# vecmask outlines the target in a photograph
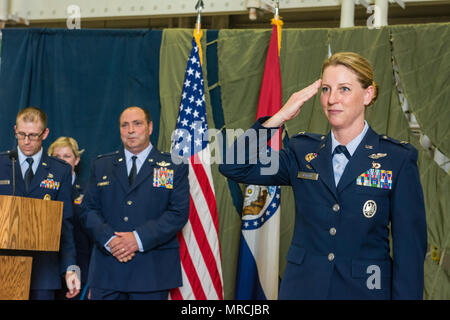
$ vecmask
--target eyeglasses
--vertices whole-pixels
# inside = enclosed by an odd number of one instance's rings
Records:
[[[16,132],[16,138],[20,140],[24,140],[28,137],[29,140],[32,141],[37,141],[42,136],[45,131],[45,129],[39,134],[34,133],[26,134],[23,132]]]

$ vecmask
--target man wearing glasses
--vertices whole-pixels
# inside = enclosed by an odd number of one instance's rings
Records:
[[[47,137],[49,133],[47,126],[47,116],[41,109],[34,107],[29,107],[19,111],[14,128],[18,146],[17,150],[0,154],[0,194],[61,201],[64,203],[60,245],[60,251],[55,253],[39,253],[33,254],[33,259],[30,294],[30,300],[55,300],[55,291],[61,288],[61,276],[65,276],[66,283],[69,290],[66,296],[70,298],[78,294],[79,290],[79,282],[78,275],[72,270],[76,270],[75,261],[75,250],[73,234],[73,228],[71,220],[72,215],[71,192],[72,187],[71,183],[72,177],[70,165],[63,161],[49,156],[43,151],[42,143]],[[13,178],[12,162],[15,163],[15,177]]]

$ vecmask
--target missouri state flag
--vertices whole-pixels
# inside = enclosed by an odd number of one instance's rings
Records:
[[[248,185],[245,191],[242,218],[241,236],[236,285],[236,299],[278,299],[279,272],[279,249],[280,227],[280,186],[266,186]],[[271,116],[281,108],[282,99],[281,82],[281,76],[279,60],[282,20],[276,18],[272,20],[273,27],[266,59],[257,112],[257,119],[264,116]],[[281,144],[281,127],[269,142],[269,148],[279,151]]]

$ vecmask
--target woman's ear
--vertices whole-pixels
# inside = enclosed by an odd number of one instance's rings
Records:
[[[375,94],[375,89],[372,85],[365,89],[364,100],[364,106],[367,106],[371,104]]]

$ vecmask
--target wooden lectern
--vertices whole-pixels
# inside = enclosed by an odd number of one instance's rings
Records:
[[[0,300],[27,300],[29,297],[32,263],[32,256],[19,256],[14,254],[14,250],[26,251],[59,251],[61,229],[63,209],[63,202],[30,198],[11,196],[0,196],[0,250],[8,250],[13,253],[10,255],[0,253]]]

